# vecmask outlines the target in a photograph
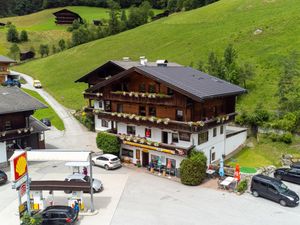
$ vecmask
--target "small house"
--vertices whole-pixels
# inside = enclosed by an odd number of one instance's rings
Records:
[[[35,57],[35,53],[32,51],[27,51],[25,52],[21,52],[20,55],[20,60],[22,61],[34,58]]]
[[[80,16],[80,15],[67,9],[63,9],[59,11],[58,11],[52,14],[56,17],[55,19],[55,23],[59,25],[70,24],[72,24],[74,20],[78,20],[81,23],[83,23],[83,19]]]

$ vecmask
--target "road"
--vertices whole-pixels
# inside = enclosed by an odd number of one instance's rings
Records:
[[[27,83],[22,85],[22,87],[38,92],[45,100],[54,110],[58,115],[62,119],[65,126],[65,131],[60,131],[53,129],[50,131],[46,132],[46,143],[49,148],[72,149],[84,149],[97,151],[95,139],[96,137],[96,133],[90,132],[72,116],[71,111],[64,107],[59,103],[49,94],[43,89],[37,89],[33,87],[33,78],[25,74],[20,73],[13,70],[14,73],[18,74],[24,78]]]

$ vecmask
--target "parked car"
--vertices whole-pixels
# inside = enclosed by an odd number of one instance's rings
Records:
[[[75,173],[71,175],[66,178],[65,181],[69,181],[86,182],[90,182],[90,177],[83,174],[77,173]],[[93,188],[94,192],[99,192],[103,190],[103,185],[101,181],[97,179],[93,179]],[[70,191],[65,191],[65,193],[70,193]]]
[[[46,126],[51,127],[51,123],[50,119],[46,118],[42,118],[44,119],[39,120],[46,125]]]
[[[6,86],[16,86],[20,88],[21,86],[21,84],[18,80],[14,79],[9,79],[5,81],[3,85]]]
[[[6,183],[8,178],[7,177],[6,173],[4,171],[0,170],[0,184],[5,184]]]
[[[296,168],[300,169],[300,162],[295,162],[297,163],[293,163],[291,166],[291,168]]]
[[[122,166],[120,159],[116,156],[111,154],[104,154],[99,156],[96,156],[92,157],[92,161],[93,165],[97,165],[103,167],[107,170],[117,168]]]
[[[294,167],[290,167],[292,168],[282,168],[276,169],[274,173],[274,177],[280,180],[283,180],[295,183],[300,184],[300,168]]]
[[[256,197],[260,196],[271,200],[279,203],[283,206],[297,206],[299,203],[299,196],[293,191],[288,189],[288,187],[279,180],[274,178],[259,174],[260,175],[257,175],[253,176],[250,189],[253,195],[254,196]]]
[[[36,88],[42,88],[41,82],[38,80],[34,80],[33,82],[33,86]]]
[[[57,205],[53,206],[50,206],[41,212],[42,220],[42,225],[72,225],[76,223],[78,216],[78,212],[74,212],[76,211],[72,208],[68,206],[64,206]]]

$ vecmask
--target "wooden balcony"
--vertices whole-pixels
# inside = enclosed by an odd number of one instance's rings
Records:
[[[93,100],[106,100],[110,101],[127,102],[131,102],[143,104],[150,104],[161,105],[172,106],[176,106],[176,100],[175,102],[173,96],[169,95],[155,94],[146,93],[128,92],[120,92],[100,93],[88,93],[84,92],[84,98],[90,99]]]
[[[152,127],[156,127],[162,129],[167,129],[185,132],[193,133],[202,131],[221,124],[227,123],[234,120],[236,113],[232,113],[220,116],[209,120],[203,121],[191,122],[193,121],[187,122],[178,121],[174,120],[170,120],[169,118],[164,118],[150,117],[140,116],[133,114],[120,113],[112,112],[107,112],[91,108],[86,108],[85,111],[97,115],[101,118],[112,121],[122,122],[128,124],[134,124],[142,126]]]

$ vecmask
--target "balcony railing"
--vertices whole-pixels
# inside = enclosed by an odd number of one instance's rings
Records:
[[[101,100],[103,99],[112,101],[127,102],[134,102],[146,104],[158,104],[171,106],[175,105],[174,99],[172,95],[168,95],[159,93],[149,93],[133,92],[129,92],[115,91],[117,92],[103,93],[90,93],[84,92],[84,98],[86,98],[96,100]]]
[[[233,120],[236,113],[232,113],[213,118],[209,120],[204,121],[200,121],[192,122],[194,121],[187,122],[172,120],[168,118],[164,118],[141,116],[134,114],[121,113],[113,112],[106,112],[101,110],[90,108],[86,108],[85,111],[87,112],[91,112],[96,115],[102,118],[107,120],[127,123],[131,123],[139,125],[158,127],[158,128],[176,130],[186,132],[198,132],[202,131],[219,124],[226,123]]]

